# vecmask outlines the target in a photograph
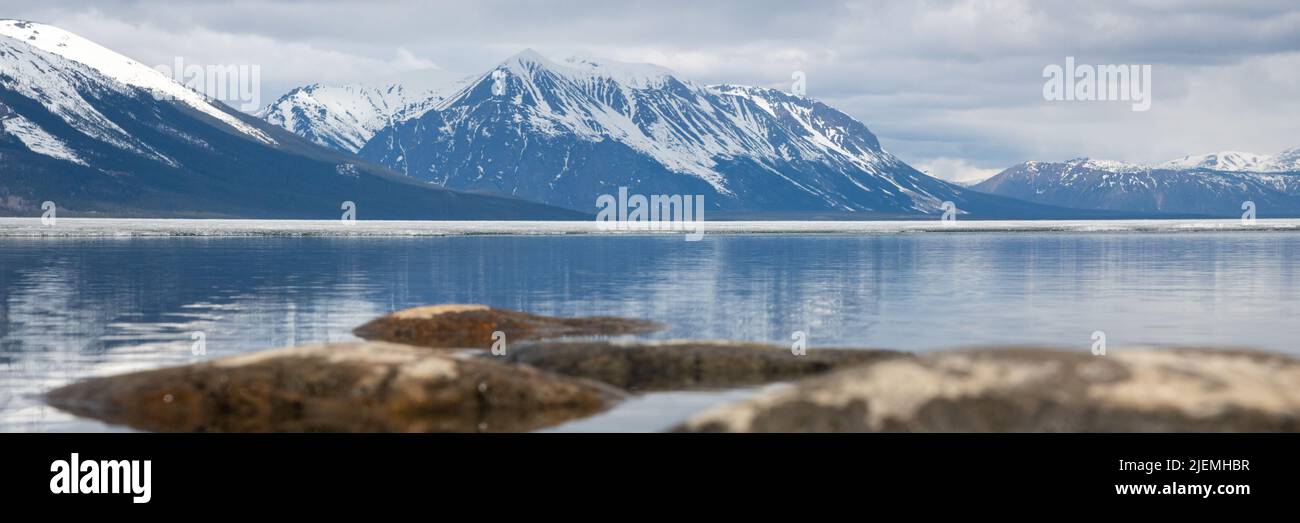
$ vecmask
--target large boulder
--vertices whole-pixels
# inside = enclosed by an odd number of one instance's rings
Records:
[[[490,348],[495,340],[492,336],[495,331],[504,332],[507,345],[527,340],[573,336],[614,335],[646,333],[662,329],[664,325],[652,321],[609,317],[558,318],[470,304],[446,304],[411,308],[384,315],[355,329],[354,334],[361,338],[437,348]]]
[[[623,342],[613,341],[559,341],[532,343],[508,351],[505,359],[561,374],[598,380],[631,391],[699,389],[738,387],[801,378],[848,366],[872,363],[905,355],[894,351],[862,349],[809,349],[805,354],[796,356],[787,348],[744,342],[683,340],[658,342],[648,341]]]
[[[602,384],[553,374],[528,367],[480,360],[452,352],[378,342],[353,342],[272,350],[184,366],[91,379],[54,390],[47,395],[48,403],[72,413],[152,431],[276,432],[289,431],[372,432],[526,431],[582,417],[601,411],[620,399],[621,393]]]
[[[701,413],[677,429],[685,431],[778,432],[865,432],[888,431],[952,432],[1248,432],[1300,431],[1300,361],[1274,354],[1200,349],[1117,349],[1102,357],[1083,353],[1028,349],[986,349],[939,353],[911,359],[892,359],[865,367],[843,370]]]

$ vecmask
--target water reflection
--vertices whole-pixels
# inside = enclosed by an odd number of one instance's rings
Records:
[[[1248,346],[1295,353],[1300,303],[1294,276],[1300,234],[1239,232],[1180,234],[939,233],[866,235],[766,235],[710,236],[701,242],[683,242],[680,237],[506,236],[435,238],[167,238],[72,240],[0,240],[0,430],[103,430],[103,425],[75,420],[41,405],[32,395],[79,378],[181,363],[275,346],[351,339],[350,329],[386,311],[427,303],[470,302],[556,315],[608,314],[658,319],[673,326],[655,337],[730,338],[787,343],[793,330],[807,331],[810,347],[855,345],[921,350],[976,344],[1037,343],[1089,349],[1091,332],[1104,329],[1111,346],[1151,343]],[[191,354],[191,332],[205,333],[207,355]]]

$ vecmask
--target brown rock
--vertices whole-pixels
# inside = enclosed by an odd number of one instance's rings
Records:
[[[597,380],[628,390],[639,391],[723,388],[745,386],[804,377],[843,367],[871,363],[905,355],[894,351],[860,349],[809,349],[805,355],[794,356],[788,348],[742,342],[685,340],[664,342],[561,341],[535,343],[508,350],[506,359],[561,374]]]
[[[985,349],[934,354],[914,359],[893,359],[865,367],[844,370],[699,414],[677,429],[687,431],[773,432],[863,432],[886,431],[951,432],[1255,432],[1300,430],[1300,362],[1285,356],[1252,352],[1193,349],[1163,350],[1117,349],[1102,357],[1086,353],[1028,349]]]
[[[444,304],[412,308],[394,312],[371,321],[355,329],[354,334],[364,339],[387,341],[434,348],[471,348],[488,349],[493,345],[492,332],[501,330],[506,336],[507,345],[526,340],[571,336],[614,335],[652,332],[664,328],[662,324],[650,321],[612,317],[559,318],[475,305]]]
[[[54,390],[47,395],[48,403],[72,413],[152,431],[278,432],[287,431],[376,432],[526,431],[593,414],[619,400],[621,393],[601,384],[557,375],[524,366],[508,365],[461,356],[450,352],[378,342],[353,342],[272,350],[184,366],[87,380]]]

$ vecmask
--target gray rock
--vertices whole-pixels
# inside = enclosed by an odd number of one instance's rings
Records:
[[[508,361],[525,364],[560,374],[597,380],[630,391],[676,390],[738,387],[806,377],[853,365],[862,365],[905,355],[894,351],[862,349],[809,349],[804,355],[796,356],[788,348],[744,342],[683,340],[663,342],[561,341],[534,343],[510,349],[505,357]]]
[[[363,339],[385,341],[433,348],[490,348],[495,340],[491,337],[496,330],[504,333],[507,344],[530,340],[571,336],[616,335],[646,333],[662,329],[664,325],[652,321],[611,317],[557,318],[472,304],[445,304],[417,307],[394,312],[375,319],[355,329],[354,334]]]
[[[1023,348],[974,350],[939,353],[911,359],[892,359],[865,367],[843,370],[696,415],[676,430],[748,432],[862,432],[889,431],[947,432],[1259,432],[1300,430],[1300,362],[1282,355],[1205,349],[1113,349],[1107,356]]]
[[[380,432],[526,431],[593,414],[621,399],[622,394],[602,384],[553,374],[528,367],[481,360],[446,351],[377,342],[353,342],[272,350],[184,366],[86,380],[51,391],[46,398],[51,405],[75,414],[152,431],[280,432],[285,431]]]

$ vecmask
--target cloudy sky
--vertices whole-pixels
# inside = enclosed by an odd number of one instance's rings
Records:
[[[932,174],[955,180],[992,174],[1023,159],[1060,160],[1084,156],[1135,162],[1156,162],[1195,153],[1229,150],[1269,153],[1300,146],[1300,1],[969,1],[817,2],[786,0],[614,2],[610,1],[522,2],[229,1],[225,2],[91,0],[82,2],[7,0],[0,16],[56,24],[150,65],[171,64],[177,55],[190,64],[255,64],[261,67],[263,105],[297,84],[363,81],[427,68],[476,75],[525,47],[558,59],[572,54],[662,65],[697,83],[736,83],[790,89],[792,71],[805,72],[808,93],[867,123],[888,150]],[[1046,101],[1043,95],[1043,67],[1063,63],[1068,55],[1081,64],[1132,64],[1152,66],[1152,109],[1137,113],[1125,102]]]

